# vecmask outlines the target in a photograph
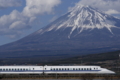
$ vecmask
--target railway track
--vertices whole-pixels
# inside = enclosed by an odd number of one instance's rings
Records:
[[[33,74],[35,75],[29,74],[30,75],[25,74],[27,75],[23,74],[24,75],[21,74],[19,75],[0,75],[0,79],[2,80],[7,79],[84,79],[82,80],[88,79],[92,80],[93,79],[100,79],[109,80],[116,79],[120,79],[120,75],[103,75],[89,74],[52,74],[46,75],[42,74],[38,75],[37,73],[37,75]]]

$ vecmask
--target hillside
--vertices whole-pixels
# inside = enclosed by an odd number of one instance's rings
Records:
[[[25,65],[33,64],[31,65],[39,64],[37,65],[41,64],[39,65],[44,65],[48,64],[46,65],[52,64],[52,65],[67,64],[77,64],[82,65],[80,64],[93,65],[91,64],[96,65],[103,65],[104,62],[108,61],[108,63],[105,64],[110,64],[112,63],[109,63],[109,61],[112,62],[111,61],[113,62],[119,59],[119,57],[120,51],[115,51],[113,52],[101,53],[95,54],[83,55],[75,57],[65,59],[63,58],[64,59],[53,61],[55,60],[51,61],[52,60],[53,59],[51,58],[47,57],[50,59],[51,59],[51,60],[48,61],[47,60],[43,61],[41,60],[41,56],[24,57],[17,57],[17,58],[15,57],[2,59],[0,60],[0,64],[12,65],[14,64],[18,65],[22,64],[24,65],[27,64]],[[111,64],[113,65],[117,63],[113,63]],[[59,56],[56,56],[57,59]],[[45,57],[43,56],[42,56],[43,58],[42,59]]]
[[[87,63],[91,64],[99,62],[102,62],[100,63],[107,61],[114,61],[119,59],[119,57],[120,51],[115,51],[113,52],[101,53],[95,54],[83,55],[72,58],[65,59],[52,62],[54,64],[89,64]]]

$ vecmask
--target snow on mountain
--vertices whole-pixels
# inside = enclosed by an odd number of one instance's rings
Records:
[[[105,28],[108,29],[111,34],[114,34],[111,29],[112,28],[120,28],[115,25],[117,23],[113,20],[117,19],[116,20],[118,19],[114,17],[106,14],[100,11],[89,6],[80,5],[76,5],[75,7],[71,9],[68,13],[62,16],[63,18],[58,19],[56,23],[56,20],[54,25],[54,21],[50,26],[39,30],[38,33],[44,34],[42,33],[48,32],[53,30],[56,31],[62,28],[63,29],[65,29],[69,27],[71,28],[71,30],[68,36],[69,39],[70,37],[75,30],[77,29],[79,35],[83,30],[91,29],[92,30],[96,28],[97,29],[101,29]]]

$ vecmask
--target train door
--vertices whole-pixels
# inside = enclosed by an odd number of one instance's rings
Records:
[[[43,67],[43,76],[45,71],[44,69],[44,65]]]
[[[35,70],[35,68],[33,67],[31,67],[29,68],[31,73],[34,74]]]

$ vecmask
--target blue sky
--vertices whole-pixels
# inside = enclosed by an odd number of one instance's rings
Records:
[[[119,18],[120,16],[120,8],[119,10],[120,4],[120,0],[85,0],[0,0],[0,45],[3,45],[20,39],[38,30],[43,27],[44,27],[59,17],[67,12],[70,8],[75,6],[76,4],[83,5],[89,5],[95,8],[97,8],[102,11],[110,15],[111,15],[115,16]]]

